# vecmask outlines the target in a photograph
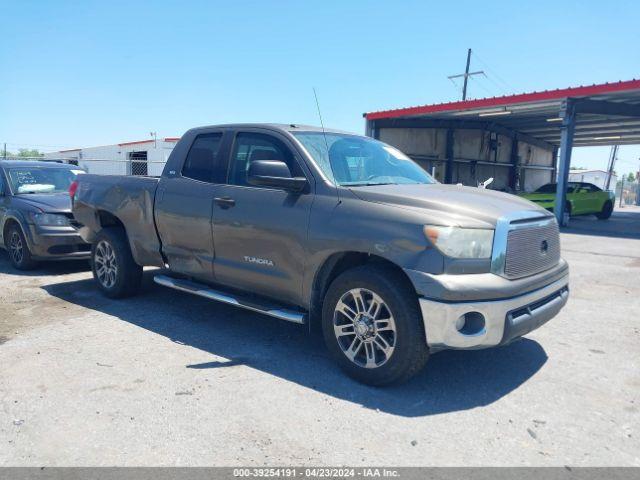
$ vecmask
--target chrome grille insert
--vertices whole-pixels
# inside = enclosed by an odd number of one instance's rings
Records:
[[[529,226],[522,224],[516,229],[509,231],[507,241],[507,246],[504,270],[504,275],[509,278],[519,278],[542,272],[558,264],[560,257],[559,229],[556,222],[549,222],[544,225],[537,225]]]
[[[491,272],[507,278],[519,278],[538,273],[553,267],[559,262],[560,256],[559,230],[554,216],[535,211],[520,211],[500,218],[496,225],[491,262]]]

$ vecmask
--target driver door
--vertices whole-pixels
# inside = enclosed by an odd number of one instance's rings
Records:
[[[256,160],[280,160],[285,162],[294,176],[306,176],[308,180],[311,176],[304,171],[296,157],[295,150],[286,138],[275,133],[258,129],[247,129],[236,133],[231,150],[226,184],[218,186],[213,205],[213,225],[215,252],[214,268],[217,282],[293,304],[299,304],[301,297],[306,255],[307,234],[310,210],[313,198],[313,193],[292,193],[280,189],[252,186],[247,183],[247,172],[249,164]]]

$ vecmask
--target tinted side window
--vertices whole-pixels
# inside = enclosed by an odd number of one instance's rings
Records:
[[[182,170],[182,176],[205,182],[214,182],[214,173],[216,168],[220,168],[218,156],[222,137],[222,133],[211,133],[197,136],[189,151]]]
[[[228,183],[234,185],[239,185],[244,186],[248,185],[247,178],[247,173],[249,165],[252,161],[261,160],[279,160],[285,162],[288,166],[291,172],[292,176],[303,176],[302,170],[296,161],[291,151],[279,140],[269,135],[253,133],[239,133],[236,137],[234,148],[229,167]]]
[[[591,192],[598,192],[602,191],[598,186],[591,184],[585,184],[585,187]]]

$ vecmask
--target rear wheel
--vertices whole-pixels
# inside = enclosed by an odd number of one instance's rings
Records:
[[[25,271],[33,269],[37,266],[37,262],[33,260],[27,243],[24,235],[21,229],[18,225],[14,224],[8,229],[8,235],[6,241],[7,249],[12,264],[16,269]]]
[[[603,206],[601,212],[597,213],[596,216],[598,219],[603,220],[609,219],[613,211],[613,204],[609,199]]]
[[[98,234],[92,246],[92,270],[94,278],[100,289],[107,296],[111,298],[122,298],[133,295],[139,290],[142,278],[142,267],[137,264],[133,258],[125,233],[121,228],[105,228]]]
[[[429,356],[421,315],[415,292],[406,279],[392,269],[371,265],[366,265],[349,270],[335,279],[327,291],[323,306],[323,332],[326,345],[332,357],[346,373],[360,382],[377,386],[404,382],[421,370]]]

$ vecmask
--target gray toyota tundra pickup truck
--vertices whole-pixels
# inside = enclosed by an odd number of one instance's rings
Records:
[[[93,274],[99,288],[112,299],[134,294],[141,281],[143,265],[161,267],[154,279],[158,284],[293,322],[321,327],[330,354],[350,376],[374,386],[405,381],[422,368],[430,353],[445,349],[476,349],[504,345],[546,323],[558,313],[568,300],[568,265],[560,256],[559,231],[554,215],[530,202],[512,195],[477,188],[440,184],[399,150],[374,139],[337,131],[297,125],[243,124],[196,128],[188,131],[176,145],[159,179],[122,176],[81,175],[72,188],[74,217],[83,225],[79,233],[92,245]]]

